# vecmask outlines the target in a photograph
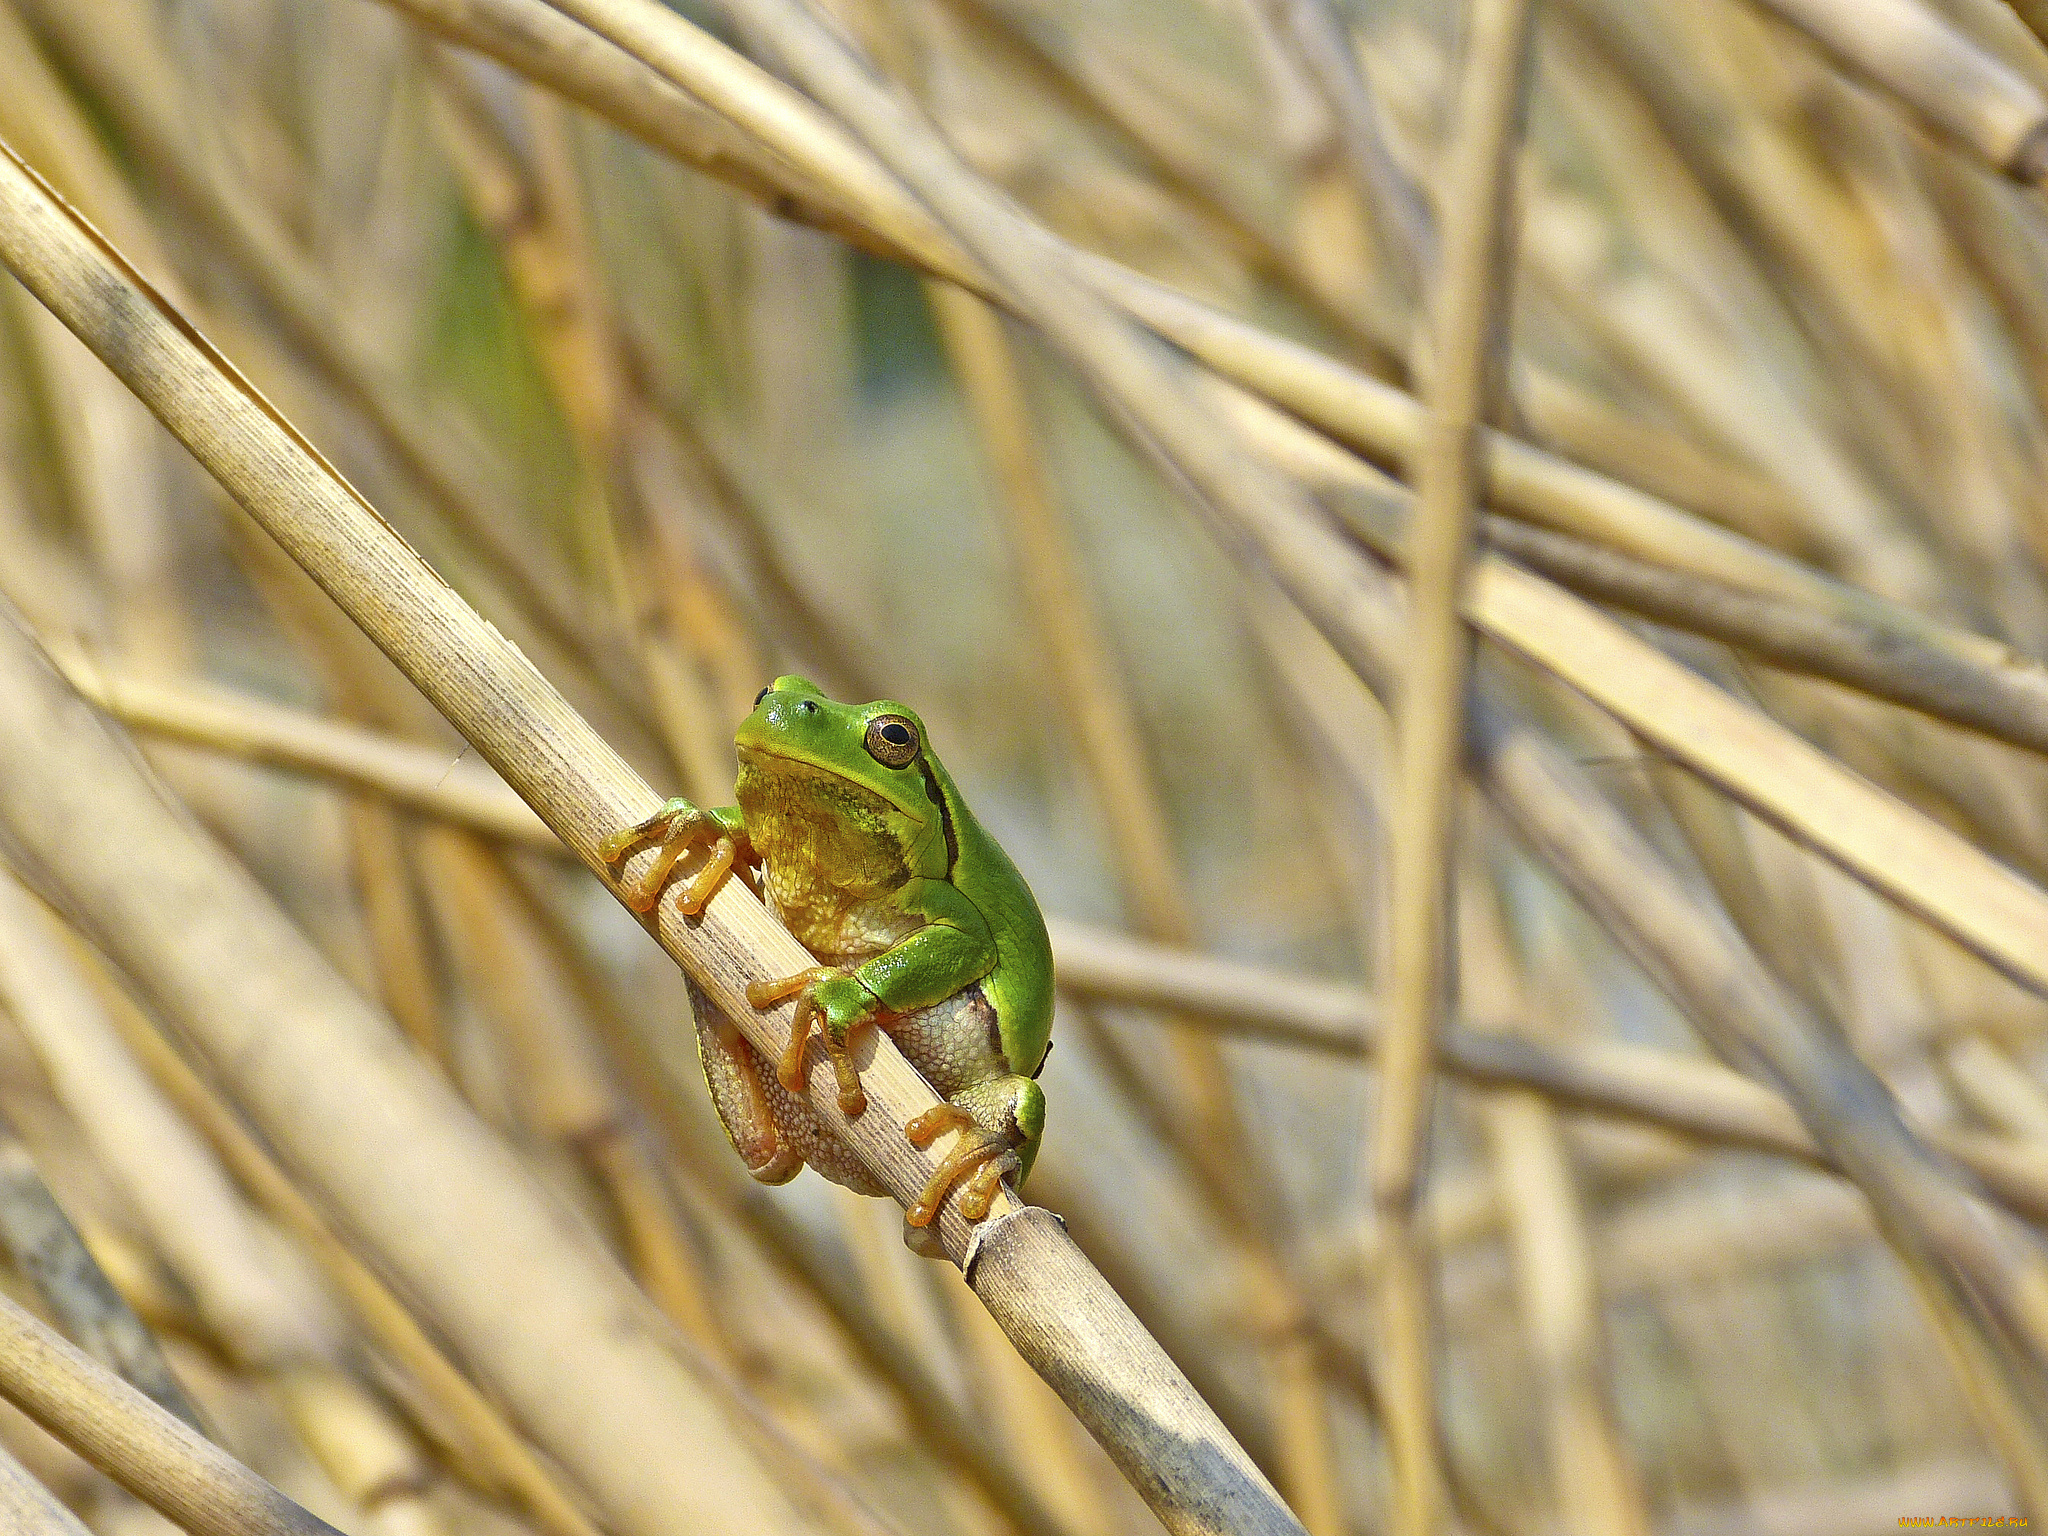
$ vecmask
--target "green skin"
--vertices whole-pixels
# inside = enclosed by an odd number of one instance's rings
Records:
[[[742,860],[763,864],[767,899],[797,939],[821,961],[845,968],[803,988],[835,1040],[869,1021],[880,1022],[940,1094],[972,1116],[981,1131],[1013,1155],[1020,1183],[1035,1157],[1044,1124],[1044,1097],[1034,1078],[1047,1050],[1053,1009],[1053,966],[1043,917],[1017,867],[969,811],[914,715],[892,700],[853,706],[832,701],[806,679],[785,675],[763,692],[736,732],[739,805],[706,810],[671,801],[669,839],[729,836]],[[801,1166],[791,1147],[829,1177],[862,1188],[864,1178],[817,1144],[807,1107],[766,1085],[761,1095],[721,1092],[720,1071],[748,1050],[732,1030],[720,1045],[706,1044],[706,1068],[729,1134],[756,1177],[779,1183]],[[875,754],[908,758],[894,766]]]

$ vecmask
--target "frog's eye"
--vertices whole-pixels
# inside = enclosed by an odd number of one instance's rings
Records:
[[[864,745],[869,754],[884,765],[893,768],[902,768],[915,758],[920,748],[919,733],[914,723],[902,716],[882,715],[870,721],[866,729]]]
[[[772,685],[769,687],[764,687],[757,695],[753,703],[754,707],[758,708],[761,703],[773,690]]]

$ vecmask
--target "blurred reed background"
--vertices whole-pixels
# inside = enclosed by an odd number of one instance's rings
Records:
[[[1478,683],[1645,864],[1593,867],[1496,754],[1454,810],[1456,1029],[1445,1036],[1418,1215],[1440,1446],[1416,1451],[1444,1506],[1415,1525],[1384,1429],[1404,1390],[1375,1295],[1390,1264],[1367,1158],[1376,1078],[1360,1059],[1387,982],[1387,846],[1401,807],[1389,721],[1294,567],[1196,473],[1163,479],[1038,333],[945,281],[980,268],[825,177],[803,144],[688,118],[642,64],[535,0],[8,0],[0,6],[0,136],[79,207],[659,789],[728,802],[732,727],[775,673],[801,670],[839,697],[904,699],[1054,918],[1063,985],[1035,1201],[1055,1209],[1313,1532],[1872,1534],[1915,1516],[2048,1512],[2048,1339],[2035,1225],[2048,1217],[2048,705],[2048,206],[2048,57],[2029,1],[1546,0],[1528,24],[1527,121],[1506,206],[1513,274],[1491,293],[1507,390],[1485,409],[1512,442],[1490,450]],[[1152,1528],[1142,1503],[945,1266],[902,1249],[896,1210],[818,1181],[753,1188],[708,1114],[677,969],[96,359],[11,280],[0,294],[0,586],[77,687],[133,729],[154,771],[638,1281],[797,1513],[738,1510],[725,1529],[1094,1536]],[[829,0],[830,20],[969,162],[1066,243],[1252,322],[1211,338],[1152,289],[1114,301],[1209,365],[1181,370],[1226,450],[1313,490],[1383,571],[1423,466],[1419,407],[1458,363],[1417,321],[1462,213],[1450,188],[1466,9],[1451,0]],[[231,1075],[204,1069],[64,922],[12,884],[0,892],[0,1287],[184,1411],[313,1512],[364,1536],[625,1530],[471,1382],[488,1378],[241,1116]],[[134,1496],[1,1407],[0,1444],[102,1536],[168,1528]],[[755,1],[680,9],[731,47],[809,84]],[[95,1290],[50,1195],[119,1295]]]

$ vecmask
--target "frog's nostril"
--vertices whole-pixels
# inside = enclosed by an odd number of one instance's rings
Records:
[[[801,713],[808,715],[816,713],[818,707],[814,701],[805,700],[800,702],[798,707]]]

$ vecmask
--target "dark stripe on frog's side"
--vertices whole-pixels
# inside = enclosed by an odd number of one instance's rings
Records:
[[[920,754],[918,763],[929,797],[939,812],[947,853],[947,880],[953,880],[959,860],[959,845],[950,808],[929,760]]]
[[[992,1052],[997,1060],[1002,1062],[1006,1071],[1015,1070],[1007,1056],[1001,1030],[998,1011],[988,999],[981,983],[977,982],[971,986],[976,999],[982,1006],[986,1031]]]

